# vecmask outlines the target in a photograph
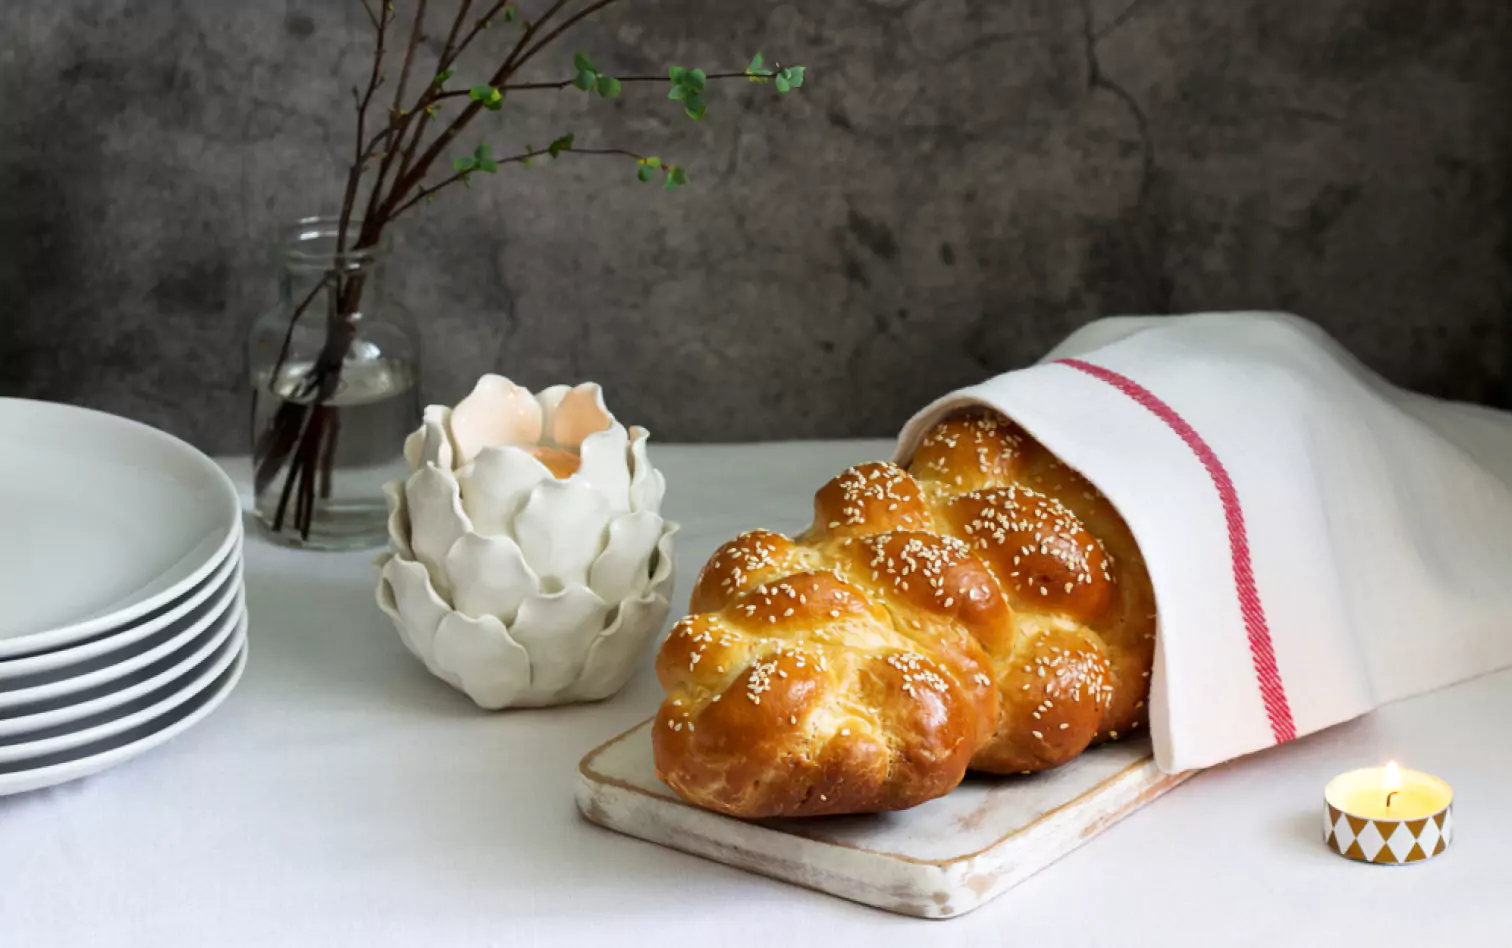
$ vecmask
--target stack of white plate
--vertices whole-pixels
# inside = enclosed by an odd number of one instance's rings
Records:
[[[242,525],[237,491],[227,476],[203,454],[160,431],[110,415],[64,405],[0,398],[0,795],[23,792],[93,774],[160,745],[206,717],[231,692],[246,662],[246,618],[242,578]]]

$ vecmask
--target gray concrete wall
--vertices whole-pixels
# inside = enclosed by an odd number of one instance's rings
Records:
[[[402,226],[390,287],[424,322],[427,398],[450,401],[479,373],[496,369],[528,383],[598,378],[619,414],[672,441],[890,434],[910,411],[940,391],[1028,361],[1072,328],[1101,314],[1248,307],[1288,308],[1320,322],[1392,379],[1440,394],[1489,399],[1498,389],[1509,309],[1509,223],[1512,219],[1512,3],[1475,0],[628,0],[564,42],[538,73],[556,79],[576,48],[620,73],[659,70],[669,63],[738,68],[756,48],[810,66],[808,86],[788,98],[740,82],[717,89],[705,123],[691,124],[653,87],[630,88],[612,105],[572,92],[541,92],[483,123],[496,150],[574,130],[579,144],[653,150],[689,166],[694,184],[670,196],[588,157],[503,174],[441,199]],[[0,392],[80,402],[142,418],[218,451],[243,450],[245,410],[238,345],[249,321],[274,298],[266,238],[281,221],[335,207],[353,130],[347,89],[365,68],[370,33],[357,0],[7,0],[0,16]]]

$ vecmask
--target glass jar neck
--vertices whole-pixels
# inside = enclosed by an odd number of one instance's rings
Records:
[[[280,270],[280,294],[287,299],[297,296],[302,299],[323,282],[331,288],[355,286],[366,299],[379,292],[380,277],[390,249],[386,235],[365,246],[354,246],[361,240],[362,224],[360,220],[350,220],[343,240],[339,219],[332,217],[304,218],[282,232],[273,247],[274,258]]]

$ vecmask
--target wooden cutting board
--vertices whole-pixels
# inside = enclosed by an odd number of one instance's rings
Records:
[[[1147,740],[1126,741],[1093,749],[1057,770],[1030,777],[972,777],[947,796],[901,813],[794,820],[743,821],[707,811],[681,801],[654,775],[649,720],[590,752],[581,762],[576,796],[579,808],[589,820],[619,832],[744,869],[901,914],[938,919],[958,916],[981,906],[1190,777],[1192,772],[1170,775],[1156,769]]]

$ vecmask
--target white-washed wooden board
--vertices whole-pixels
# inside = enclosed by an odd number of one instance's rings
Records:
[[[726,864],[902,914],[939,919],[965,914],[994,898],[1190,777],[1192,772],[1170,775],[1156,769],[1147,740],[1121,742],[1091,750],[1064,767],[1032,777],[971,777],[949,795],[904,812],[804,820],[743,821],[703,810],[681,801],[654,775],[649,720],[590,752],[581,762],[577,792],[578,809],[590,820],[610,829]]]

